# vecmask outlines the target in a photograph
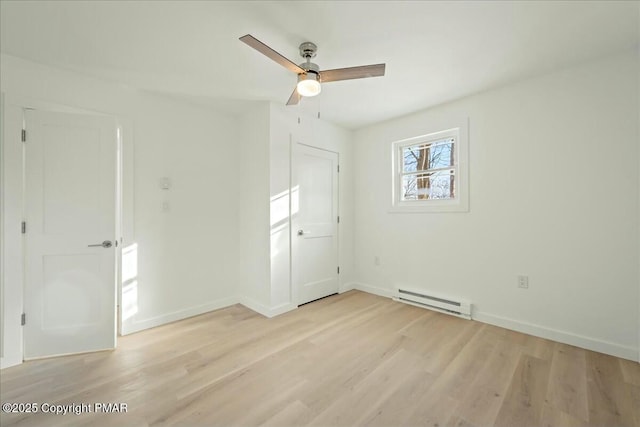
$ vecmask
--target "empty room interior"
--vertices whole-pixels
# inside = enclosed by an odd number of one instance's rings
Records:
[[[0,309],[0,425],[5,426],[539,426],[640,426],[640,1],[34,1],[0,0]]]

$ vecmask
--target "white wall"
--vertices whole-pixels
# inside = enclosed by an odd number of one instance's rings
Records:
[[[239,138],[238,119],[233,116],[126,88],[99,80],[44,66],[3,54],[1,58],[0,87],[6,94],[8,107],[5,118],[11,118],[5,129],[3,168],[13,168],[5,178],[3,192],[4,202],[3,221],[6,229],[15,232],[3,234],[5,252],[3,326],[4,349],[2,367],[21,362],[21,340],[19,320],[22,304],[21,276],[19,271],[20,237],[15,231],[19,230],[21,204],[15,166],[20,163],[18,133],[9,128],[19,119],[19,104],[64,106],[110,114],[119,118],[125,125],[124,228],[124,247],[138,243],[137,313],[123,325],[124,332],[130,332],[207,311],[237,301],[237,265],[238,193],[231,179],[238,174],[234,161]],[[169,191],[159,189],[159,178],[169,176],[173,185]],[[170,202],[170,212],[162,213],[161,207],[163,201]]]
[[[135,130],[135,240],[138,245],[138,313],[134,316],[130,331],[142,329],[215,309],[236,302],[237,266],[238,193],[234,181],[237,171],[232,160],[237,157],[238,121],[234,117],[150,95],[141,95],[136,98],[134,117]],[[171,182],[171,190],[160,190],[160,177],[169,177]],[[162,212],[162,202],[169,202],[169,212]]]
[[[270,292],[271,304],[276,312],[289,310],[295,307],[295,296],[293,290],[294,285],[291,279],[291,212],[290,207],[291,195],[290,186],[291,188],[292,159],[291,145],[293,134],[298,128],[297,115],[270,103],[269,109],[270,125],[269,131],[270,145],[269,167],[270,233],[270,260],[271,282]]]
[[[355,138],[355,266],[360,288],[388,295],[396,284],[402,284],[470,299],[474,303],[476,319],[624,357],[638,360],[639,209],[638,54],[634,51],[501,88],[357,131]],[[391,195],[391,141],[421,135],[432,121],[459,115],[470,117],[470,213],[393,214],[388,212]],[[529,290],[516,288],[516,275],[530,276]],[[380,266],[374,266],[374,256],[380,256]]]
[[[257,105],[241,117],[241,127],[242,135],[239,146],[238,172],[239,216],[239,267],[238,274],[240,301],[249,308],[263,313],[268,312],[270,305],[270,255],[269,216],[269,104],[265,102]]]

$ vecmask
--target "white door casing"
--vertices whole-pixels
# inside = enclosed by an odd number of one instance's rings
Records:
[[[25,145],[25,295],[24,358],[29,359],[66,354],[94,351],[114,348],[116,343],[116,265],[117,243],[116,228],[117,198],[117,131],[115,120],[110,117],[25,110],[25,119],[27,138]],[[112,242],[110,247],[99,245],[106,241]]]
[[[292,193],[292,261],[293,284],[298,305],[318,299],[338,292],[339,287],[338,272],[338,169],[339,159],[337,153],[297,143],[294,150]]]

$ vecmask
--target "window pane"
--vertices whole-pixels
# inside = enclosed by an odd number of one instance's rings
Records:
[[[429,168],[432,169],[450,167],[454,165],[454,144],[452,139],[445,142],[432,145],[430,151],[430,164]]]
[[[402,148],[403,168],[403,172],[412,172],[451,167],[455,164],[454,153],[454,138],[448,138],[448,139],[427,144],[419,144]]]
[[[455,198],[455,178],[453,169],[445,171],[440,171],[432,173],[423,173],[403,175],[402,200],[419,200],[442,199],[450,199]]]
[[[403,148],[403,172],[412,172],[417,171],[418,157],[419,159],[420,151],[419,146],[412,146]]]

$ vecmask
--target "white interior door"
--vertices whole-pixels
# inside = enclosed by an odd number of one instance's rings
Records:
[[[107,117],[26,110],[25,174],[25,295],[24,358],[26,359],[115,348],[116,336],[116,199],[117,147],[116,126],[114,120]]]
[[[298,144],[294,154],[294,181],[292,199],[292,225],[294,286],[296,287],[298,304],[303,304],[338,292],[339,285],[338,280],[338,153]]]

